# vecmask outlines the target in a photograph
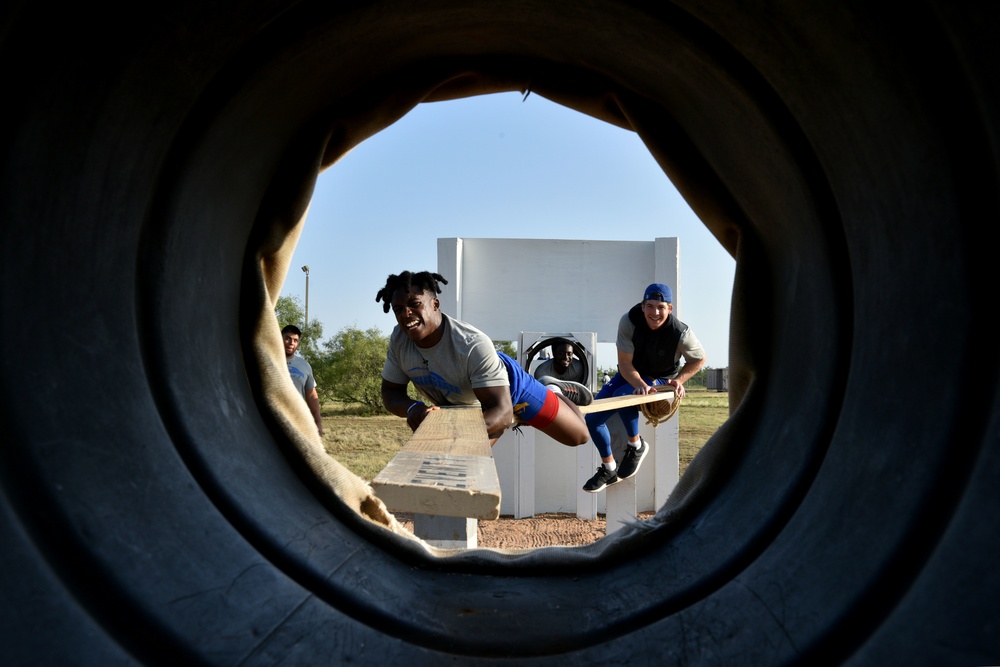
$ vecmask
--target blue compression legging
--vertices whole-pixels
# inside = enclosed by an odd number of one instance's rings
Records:
[[[637,437],[639,433],[639,424],[638,420],[639,408],[634,405],[613,410],[590,413],[585,416],[585,420],[592,439],[602,458],[612,457],[611,437],[606,422],[615,414],[620,415],[627,434],[630,439]],[[595,397],[595,400],[615,396],[631,395],[636,390],[617,372],[601,389]],[[650,386],[666,384],[667,380],[662,378],[654,379],[643,376],[643,380]]]

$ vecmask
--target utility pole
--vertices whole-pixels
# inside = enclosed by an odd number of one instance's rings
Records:
[[[305,321],[303,329],[303,335],[308,330],[309,322],[308,313],[309,291],[309,274],[310,270],[308,264],[300,267],[305,274]]]

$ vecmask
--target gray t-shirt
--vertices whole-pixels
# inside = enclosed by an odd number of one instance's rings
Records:
[[[442,313],[443,337],[434,347],[420,349],[397,325],[390,336],[389,347],[381,378],[389,382],[404,385],[411,381],[418,391],[436,405],[480,405],[473,390],[479,388],[510,385],[506,368],[500,359],[490,338],[472,326]]]
[[[312,370],[310,364],[303,358],[296,355],[290,359],[286,359],[291,378],[297,390],[301,393],[303,397],[316,386]]]
[[[701,344],[690,327],[688,326],[681,335],[673,360],[676,364],[683,355],[686,363],[703,359],[706,355]],[[616,342],[617,349],[628,354],[634,354],[633,334],[636,331],[627,311],[620,320]]]
[[[554,365],[554,360],[549,360],[545,361],[534,370],[533,375],[537,380],[544,376],[549,376],[557,379],[564,380],[573,381],[585,384],[583,364],[578,359],[574,358],[571,362],[565,373],[561,375],[556,372]]]

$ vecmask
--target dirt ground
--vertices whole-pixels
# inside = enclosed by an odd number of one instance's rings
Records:
[[[596,520],[582,519],[568,513],[547,513],[521,519],[514,519],[511,515],[502,516],[496,521],[479,521],[478,546],[485,548],[535,548],[547,546],[580,546],[592,543],[605,535],[605,518],[600,514]],[[397,513],[397,517],[407,528],[412,530],[412,523],[407,515]],[[652,516],[652,512],[639,514],[640,519]]]

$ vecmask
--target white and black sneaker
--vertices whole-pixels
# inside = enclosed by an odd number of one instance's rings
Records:
[[[565,381],[549,376],[545,376],[539,379],[540,383],[546,386],[554,386],[573,403],[578,406],[586,406],[593,402],[593,393],[584,385],[574,381]]]
[[[626,451],[623,457],[622,463],[618,466],[617,475],[620,479],[626,479],[635,475],[638,471],[641,464],[649,450],[648,445],[644,439],[640,438],[640,447],[626,446]]]
[[[597,469],[597,473],[583,485],[582,489],[590,493],[596,493],[602,491],[608,486],[619,482],[620,479],[616,472],[608,470],[604,465],[600,465]]]

